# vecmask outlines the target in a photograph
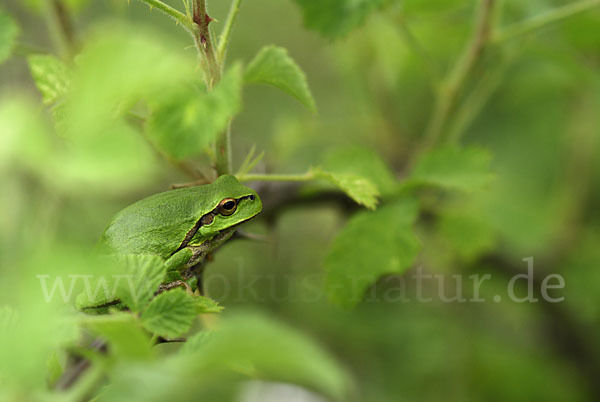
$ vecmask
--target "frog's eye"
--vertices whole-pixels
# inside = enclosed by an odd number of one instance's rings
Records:
[[[237,202],[235,199],[231,198],[226,198],[221,201],[218,206],[218,210],[221,215],[228,216],[233,214],[236,210],[237,206]]]

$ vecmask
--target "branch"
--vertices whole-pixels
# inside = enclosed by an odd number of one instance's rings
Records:
[[[251,173],[238,175],[237,177],[240,182],[259,181],[276,181],[299,182],[304,182],[314,180],[316,177],[313,171],[308,171],[307,173],[301,174],[255,174]]]
[[[189,17],[172,7],[166,4],[159,0],[138,0],[147,4],[152,8],[156,8],[172,18],[178,23],[182,25],[188,32],[193,33],[193,24]]]
[[[493,43],[499,43],[514,39],[527,34],[541,29],[547,26],[561,21],[575,15],[598,6],[600,6],[600,0],[584,0],[569,4],[535,16],[522,22],[515,23],[503,29],[493,37]]]
[[[239,13],[242,0],[233,0],[223,31],[223,32],[218,45],[218,56],[221,63],[224,63],[226,56],[228,46],[230,41],[231,33],[237,19]]]
[[[490,38],[492,29],[493,11],[497,0],[481,0],[481,4],[477,16],[476,26],[469,42],[457,62],[442,83],[432,115],[426,130],[424,148],[426,149],[436,144],[445,127],[450,114],[454,108],[457,99],[469,74],[475,66]]]
[[[208,88],[212,88],[220,81],[221,75],[221,68],[218,62],[215,54],[213,41],[209,25],[213,20],[208,14],[206,6],[206,0],[194,0],[194,4],[193,21],[196,26],[194,30],[194,37],[198,50],[202,57],[206,74],[206,78]]]
[[[62,0],[46,0],[46,5],[47,9],[46,16],[47,23],[51,33],[61,53],[70,59],[75,55],[77,48],[73,23],[68,11],[68,10]]]
[[[577,370],[587,385],[587,390],[592,400],[600,400],[600,383],[598,379],[600,375],[600,363],[597,349],[586,335],[593,332],[590,328],[586,328],[582,323],[573,318],[571,313],[559,303],[550,303],[539,295],[533,295],[539,299],[538,304],[543,313],[542,322],[545,329],[542,333],[548,338],[556,352],[564,359],[571,362]],[[516,264],[499,255],[491,254],[480,259],[476,264],[488,266],[496,270],[508,278],[512,278],[516,275],[525,273],[523,268],[520,264]],[[553,258],[546,261],[536,261],[536,265],[541,264],[548,268],[544,272],[554,272],[551,267],[556,265],[563,260],[564,254],[558,259]],[[534,291],[542,288],[542,281],[539,276],[535,276],[535,270],[532,279]]]
[[[463,135],[475,120],[490,98],[498,88],[502,82],[506,71],[506,63],[502,63],[501,65],[486,73],[458,109],[453,120],[447,135],[447,143],[454,144],[458,143]]]
[[[426,49],[421,44],[410,29],[402,15],[398,15],[398,22],[399,32],[402,36],[406,45],[421,61],[431,79],[431,84],[434,90],[438,90],[441,79],[440,67]]]

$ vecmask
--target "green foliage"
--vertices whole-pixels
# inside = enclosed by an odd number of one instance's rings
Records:
[[[32,76],[43,98],[43,102],[48,105],[54,104],[58,100],[66,95],[72,80],[72,73],[65,63],[53,56],[49,55],[33,55],[28,58],[28,62]]]
[[[176,289],[164,292],[155,297],[150,303],[145,311],[141,314],[141,322],[146,329],[154,333],[167,338],[176,338],[184,334],[190,329],[192,322],[196,315],[196,303],[193,297],[181,289]]]
[[[280,89],[295,98],[312,111],[316,111],[315,101],[310,91],[305,74],[296,63],[288,54],[287,50],[283,48],[274,46],[268,46],[263,48],[247,67],[244,76],[245,83],[259,83],[271,85]]]
[[[371,209],[375,209],[379,192],[376,186],[369,180],[357,175],[349,173],[338,173],[325,171],[321,169],[313,169],[315,177],[329,182],[344,192],[357,203]]]
[[[116,313],[114,314],[83,318],[83,325],[95,334],[100,335],[109,342],[112,354],[115,359],[122,360],[145,360],[151,358],[152,354],[152,350],[150,340],[134,316],[126,313]]]
[[[490,170],[491,156],[487,151],[477,148],[471,148],[461,149],[453,147],[448,147],[434,150],[423,155],[416,165],[411,176],[413,183],[424,185],[436,186],[448,189],[455,189],[465,191],[471,191],[482,188],[489,184],[493,176]]]
[[[166,267],[164,263],[158,256],[150,255],[127,255],[119,262],[123,268],[121,272],[128,277],[126,281],[120,281],[117,291],[117,298],[130,309],[135,312],[139,312],[144,310],[165,278],[166,272]]]
[[[6,13],[0,8],[0,64],[4,62],[10,55],[13,49],[19,30],[18,26],[11,16]]]
[[[596,366],[600,366],[598,274],[592,269],[598,260],[600,164],[597,159],[600,100],[598,0],[558,1],[358,0],[271,0],[267,6],[233,0],[227,19],[223,3],[209,0],[210,30],[191,21],[196,1],[111,1],[83,10],[90,0],[7,0],[6,10],[16,10],[23,35],[11,16],[0,11],[0,210],[0,400],[221,401],[288,399],[277,383],[294,384],[337,401],[437,400],[491,400],[598,401]],[[114,212],[149,195],[177,186],[202,185],[225,173],[234,174],[257,190],[264,203],[263,213],[242,229],[267,235],[268,243],[232,241],[206,262],[203,296],[182,289],[186,284],[196,291],[197,278],[188,279],[186,270],[166,272],[163,260],[155,256],[97,257],[94,247]],[[564,302],[513,303],[505,295],[510,272],[526,272],[525,256],[534,256],[536,282],[548,274],[561,274],[567,286],[549,291]],[[447,303],[435,297],[473,296],[470,274],[489,275],[479,290],[486,303]],[[73,374],[73,356],[89,359],[90,365],[66,392],[53,387]],[[428,274],[421,289],[432,302],[416,301],[409,270],[419,264]],[[284,91],[319,116],[281,102],[280,94],[249,87],[263,83]],[[325,38],[297,29],[300,14],[306,27]],[[27,98],[35,83],[42,100]],[[311,90],[300,66],[310,72]],[[247,311],[249,303],[266,312]],[[262,46],[275,41],[287,47]],[[241,62],[226,64],[226,55]],[[180,27],[193,37],[176,34]],[[517,292],[526,290],[522,277]]]
[[[347,307],[355,306],[360,301],[366,289],[382,275],[387,274],[400,274],[410,268],[420,250],[420,244],[413,231],[413,225],[417,216],[418,206],[413,199],[403,199],[382,207],[375,211],[359,213],[352,217],[345,227],[337,236],[331,246],[325,261],[326,277],[326,290],[329,296],[334,302]]]
[[[327,153],[323,166],[327,171],[345,174],[352,174],[363,177],[376,185],[380,193],[385,196],[395,191],[398,185],[397,181],[389,167],[376,152],[368,149],[356,147],[345,147]]]
[[[348,388],[347,377],[341,368],[319,347],[306,337],[291,328],[265,316],[248,311],[228,317],[223,323],[219,331],[213,334],[190,355],[196,367],[214,370],[233,368],[257,378],[294,383],[306,386],[338,400],[342,400]]]
[[[369,14],[389,3],[389,0],[325,0],[318,2],[310,0],[295,0],[297,4],[302,8],[304,23],[307,28],[315,30],[325,36],[335,38],[346,34],[363,24]]]
[[[70,9],[75,12],[81,11],[91,0],[65,0],[64,5]],[[46,9],[46,5],[44,0],[24,0],[23,3],[28,7],[37,12],[42,12]]]
[[[219,305],[216,301],[207,297],[200,296],[195,298],[196,306],[196,313],[199,314],[220,313],[223,309],[223,307]]]
[[[188,83],[160,99],[151,107],[152,113],[148,122],[148,135],[158,148],[175,159],[185,159],[203,153],[224,133],[231,119],[239,111],[241,100],[241,67],[237,64],[227,72],[219,83],[212,91],[208,92],[203,88]]]
[[[464,213],[457,213],[447,212],[442,215],[439,226],[439,233],[449,241],[453,251],[462,259],[468,261],[472,261],[485,252],[492,250],[495,244],[495,235],[490,225],[474,216]]]

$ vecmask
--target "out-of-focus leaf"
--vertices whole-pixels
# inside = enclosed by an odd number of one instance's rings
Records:
[[[128,29],[111,26],[110,30],[91,37],[77,61],[70,90],[57,115],[61,134],[66,138],[67,144],[61,163],[61,170],[64,176],[62,183],[66,186],[79,188],[84,185],[97,189],[116,191],[138,187],[155,178],[156,169],[155,154],[140,133],[141,128],[127,120],[132,106],[162,96],[194,74],[194,64],[184,56],[179,57],[154,34],[143,29]]]
[[[176,338],[182,335],[190,329],[192,322],[196,315],[196,304],[194,298],[181,289],[177,289],[161,293],[153,299],[141,316],[141,320],[144,327],[148,330],[158,335],[168,338]]]
[[[336,399],[343,400],[349,385],[345,374],[331,357],[304,335],[274,320],[255,313],[248,312],[228,317],[222,322],[222,326],[194,352],[189,355],[192,364],[198,370],[238,369],[242,372],[267,380],[288,382],[308,387]]]
[[[246,83],[261,83],[271,85],[280,89],[295,98],[312,111],[316,111],[315,101],[310,91],[305,74],[297,64],[288,54],[287,50],[283,48],[274,46],[268,46],[263,48],[247,67],[245,72],[244,79]]]
[[[54,173],[49,159],[53,154],[54,148],[49,136],[48,129],[34,103],[19,97],[14,97],[11,99],[5,98],[0,101],[0,125],[2,129],[0,133],[2,144],[0,148],[0,169],[7,167],[22,166],[46,178],[51,177]]]
[[[22,388],[41,391],[46,387],[47,361],[58,348],[65,346],[75,341],[79,335],[75,320],[58,310],[56,304],[28,300],[26,303],[19,303],[15,308],[9,307],[0,307],[0,341],[3,346],[0,350],[0,378],[2,378],[2,388],[8,388],[12,385]]]
[[[356,202],[370,209],[375,209],[377,205],[377,197],[380,195],[376,185],[366,178],[350,173],[336,173],[325,171],[321,169],[314,169],[313,171],[316,177],[327,181],[344,192]]]
[[[113,314],[97,316],[88,316],[82,319],[82,324],[93,332],[105,338],[109,343],[109,347],[113,356],[119,359],[137,360],[142,359],[149,359],[152,355],[152,351],[150,339],[143,330],[138,320],[132,314],[126,313]]]
[[[323,0],[319,1],[309,0],[295,0],[302,10],[304,25],[308,28],[317,31],[323,35],[332,38],[341,36],[362,25],[370,13],[379,9],[388,3],[390,0]]]
[[[185,343],[180,350],[180,353],[185,354],[191,353],[198,350],[211,340],[215,333],[214,331],[203,330],[203,331],[197,333],[190,337],[188,337]]]
[[[431,185],[451,189],[456,189],[466,191],[472,191],[485,186],[490,182],[493,176],[490,170],[491,154],[485,150],[473,147],[463,149],[452,147],[447,147],[434,150],[424,155],[417,163],[409,180],[417,184]]]
[[[119,283],[117,294],[118,298],[128,307],[133,311],[138,312],[143,310],[148,304],[162,282],[166,273],[166,267],[163,261],[160,257],[152,255],[128,255],[123,257],[120,262],[124,269],[125,276]]]
[[[465,213],[448,212],[442,214],[439,225],[440,234],[448,241],[454,253],[464,260],[471,261],[483,253],[492,249],[495,243],[495,237],[492,227],[487,223],[475,217]]]
[[[63,0],[62,3],[67,6],[70,11],[77,12],[87,5],[91,0]],[[38,12],[43,12],[48,2],[44,0],[24,0],[23,2],[27,7],[33,11]]]
[[[224,133],[231,119],[239,111],[241,100],[241,67],[237,64],[227,72],[216,87],[210,92],[196,88],[188,83],[178,91],[174,92],[155,104],[147,126],[148,134],[157,147],[176,159],[184,159],[202,153]]]
[[[14,329],[18,321],[18,315],[12,307],[4,305],[6,306],[0,306],[0,328],[3,332],[6,331],[10,331]]]
[[[354,215],[333,241],[325,261],[326,277],[325,289],[332,301],[346,307],[352,307],[360,301],[366,289],[376,281],[381,275],[392,273],[400,274],[409,269],[417,256],[420,248],[420,244],[413,231],[413,224],[416,218],[418,210],[418,203],[411,199],[404,199],[382,207],[376,211],[362,212]]]
[[[323,166],[327,171],[339,173],[354,174],[366,178],[376,185],[382,195],[388,194],[394,191],[397,186],[397,182],[393,174],[381,157],[371,150],[359,147],[352,147],[335,150],[327,154]]]
[[[239,400],[238,379],[239,375],[225,375],[210,369],[199,371],[182,354],[172,357],[166,357],[156,361],[131,364],[120,364],[110,372],[110,385],[99,395],[98,400],[104,402],[128,402],[132,401],[161,402],[165,401],[176,402],[188,402],[192,400],[218,402],[226,402]]]
[[[41,93],[45,104],[53,104],[59,98],[63,96],[67,93],[72,77],[72,73],[65,63],[51,55],[33,55],[28,58],[28,62],[32,76],[35,82],[37,87]]]
[[[6,13],[0,9],[0,64],[6,60],[10,55],[13,49],[19,30],[18,26],[11,16]]]

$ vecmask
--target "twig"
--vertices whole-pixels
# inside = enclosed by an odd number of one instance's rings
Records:
[[[205,69],[207,85],[211,90],[220,80],[221,76],[221,68],[217,60],[214,49],[214,44],[209,25],[213,20],[208,14],[206,6],[206,0],[194,0],[193,22],[197,25],[194,30],[194,37],[197,48],[202,57]]]
[[[402,15],[398,16],[398,23],[399,31],[403,38],[407,46],[421,61],[427,72],[430,77],[432,87],[436,90],[438,90],[440,85],[441,77],[440,67],[425,48],[421,44],[411,31]]]
[[[230,41],[231,33],[237,19],[239,13],[242,0],[233,0],[230,8],[229,12],[218,46],[218,53],[219,61],[223,64],[225,60],[228,46]]]
[[[302,182],[314,180],[316,177],[312,170],[308,172],[301,174],[258,174],[254,173],[244,174],[240,175],[237,177],[240,182],[259,181],[279,181],[298,182]]]
[[[450,114],[454,108],[457,99],[469,74],[475,66],[483,51],[491,35],[493,16],[493,11],[497,0],[481,0],[481,4],[477,16],[476,25],[470,40],[457,62],[442,83],[431,118],[428,124],[425,135],[424,149],[427,149],[436,144],[444,129]]]
[[[147,4],[152,8],[153,7],[161,11],[172,18],[178,23],[182,25],[188,32],[193,34],[193,22],[184,14],[172,7],[166,4],[159,0],[138,0]]]
[[[69,14],[68,10],[62,0],[46,0],[46,6],[47,10],[46,15],[47,24],[59,50],[63,55],[70,59],[75,55],[77,48],[73,23]]]
[[[535,16],[529,19],[511,25],[499,31],[492,39],[492,43],[499,43],[514,39],[527,34],[541,29],[547,26],[561,21],[565,19],[598,6],[600,6],[600,0],[584,0],[569,4]]]
[[[539,305],[543,312],[542,321],[545,328],[544,333],[548,338],[557,353],[564,359],[573,363],[582,378],[587,384],[587,390],[592,400],[600,400],[600,383],[598,379],[600,375],[600,363],[597,349],[585,334],[591,333],[590,329],[583,326],[581,322],[577,321],[568,310],[564,309],[560,303],[550,303],[542,297],[538,297]],[[513,278],[524,271],[522,267],[508,260],[501,255],[491,254],[484,257],[477,262],[476,266],[484,265],[492,268],[509,278]],[[554,272],[551,266],[557,266],[566,255],[552,257],[546,261],[536,261],[536,265],[542,263],[546,268],[545,272]],[[543,287],[541,278],[535,275],[535,270],[532,279],[534,292]]]
[[[503,79],[506,68],[504,64],[487,73],[475,87],[472,92],[463,102],[455,115],[447,136],[447,142],[453,144],[458,143],[463,135],[479,114],[492,95],[498,88]]]

